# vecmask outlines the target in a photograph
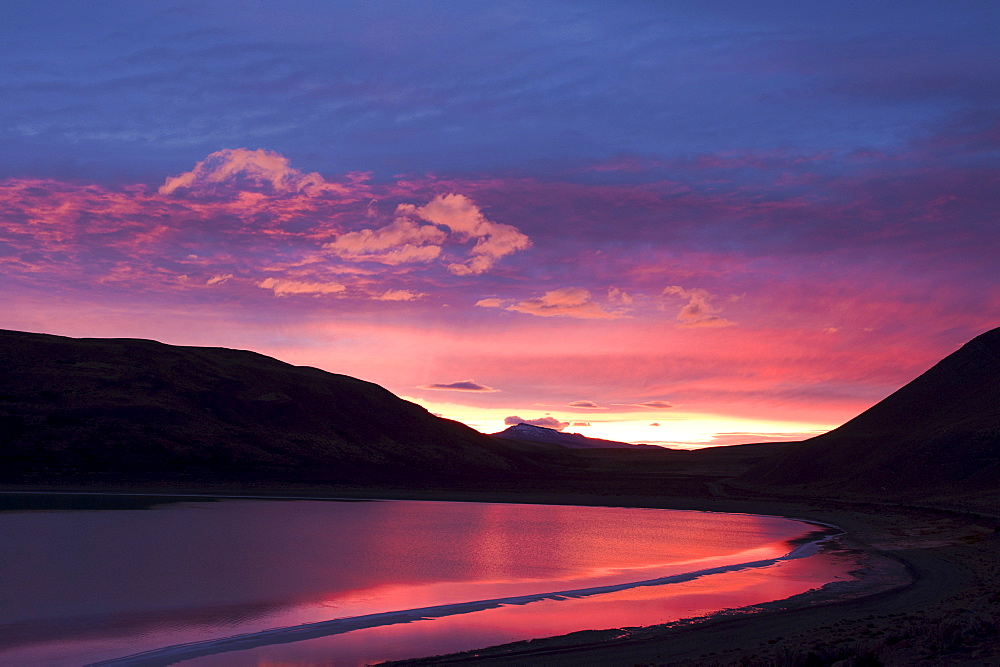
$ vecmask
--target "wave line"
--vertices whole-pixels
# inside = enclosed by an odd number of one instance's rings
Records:
[[[804,558],[815,554],[819,549],[819,544],[834,536],[827,534],[821,539],[800,545],[785,555],[768,559],[716,567],[640,581],[545,593],[523,595],[356,616],[285,627],[269,629],[226,637],[173,645],[91,664],[86,667],[150,666],[167,665],[186,660],[223,653],[307,640],[369,628],[425,620],[486,610],[508,605],[523,605],[538,601],[586,597],[643,587],[658,586],[686,582],[705,576],[771,566],[779,562]]]

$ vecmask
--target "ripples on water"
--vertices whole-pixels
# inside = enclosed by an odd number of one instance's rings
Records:
[[[49,498],[45,510],[0,512],[0,537],[6,562],[0,576],[0,664],[101,662],[131,656],[149,662],[188,660],[187,664],[242,665],[267,662],[356,664],[476,648],[504,642],[582,630],[653,624],[788,597],[845,576],[850,564],[826,555],[760,564],[787,555],[815,526],[782,518],[649,509],[405,501],[351,502],[247,500],[131,504],[132,510],[63,509]],[[717,573],[654,586],[621,586],[713,568]],[[462,606],[386,618],[385,613],[458,604]],[[726,572],[727,567],[748,562],[759,566]],[[543,595],[576,590],[571,596]],[[494,604],[467,604],[500,599]]]

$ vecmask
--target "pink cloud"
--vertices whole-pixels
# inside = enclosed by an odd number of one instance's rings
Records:
[[[424,335],[411,328],[399,333],[407,343],[424,351],[422,357],[433,359],[436,367],[455,373],[471,372],[503,383],[506,405],[516,397],[533,403],[542,395],[547,404],[566,405],[584,394],[607,403],[634,405],[636,411],[675,409],[661,407],[666,395],[686,412],[711,412],[723,405],[728,414],[754,419],[775,418],[833,425],[856,414],[924,370],[962,341],[957,335],[951,343],[926,347],[928,334],[905,330],[872,334],[859,328],[844,337],[830,337],[800,319],[766,326],[720,328],[703,337],[698,329],[652,326],[649,320],[588,321],[586,328],[570,318],[521,318],[490,323],[490,348],[485,354],[476,336],[466,339],[456,331],[438,328]],[[803,287],[801,295],[777,294],[795,313],[820,295]],[[935,321],[928,310],[900,315],[905,321]],[[825,295],[816,308],[829,310]],[[771,318],[777,311],[762,306]],[[829,286],[833,294],[843,287]],[[401,372],[398,362],[391,372]],[[949,318],[949,326],[960,320]]]
[[[475,302],[475,306],[487,308],[499,308],[503,307],[506,302],[504,300],[497,298],[484,298],[486,299],[481,299]]]
[[[433,261],[443,254],[443,245],[450,239],[461,243],[475,241],[475,245],[469,250],[467,259],[461,262],[449,261],[446,268],[455,275],[479,275],[489,270],[504,256],[528,248],[531,244],[530,240],[514,226],[490,221],[468,197],[453,193],[435,196],[427,205],[401,204],[397,206],[395,219],[387,226],[376,229],[368,228],[343,234],[322,246],[345,259],[395,264]],[[420,219],[431,224],[420,224]]]
[[[0,180],[0,268],[6,276],[3,316],[8,327],[92,335],[141,335],[187,343],[239,345],[376,381],[403,392],[427,380],[429,366],[438,377],[488,377],[504,394],[470,392],[460,398],[486,405],[567,405],[585,394],[603,405],[652,403],[667,395],[687,412],[719,408],[748,417],[800,417],[832,423],[857,414],[975,334],[995,325],[1000,303],[995,266],[997,189],[995,165],[910,164],[913,155],[847,157],[808,173],[824,180],[806,190],[780,178],[789,160],[756,160],[759,182],[708,181],[710,170],[740,169],[744,155],[723,155],[699,164],[669,166],[678,180],[608,185],[519,178],[465,179],[415,178],[376,182],[361,176],[315,178],[268,154],[241,149],[165,182],[166,194],[146,185],[108,186],[23,179]],[[274,343],[276,326],[296,344]],[[201,321],[217,323],[199,334]]]
[[[386,318],[332,317],[324,299],[268,298],[265,311],[252,302],[245,312],[209,300],[151,299],[148,295],[125,291],[108,300],[95,291],[77,294],[65,291],[12,289],[5,296],[0,326],[68,335],[148,337],[176,344],[215,345],[253,349],[291,363],[314,366],[376,382],[403,396],[427,379],[428,367],[439,377],[484,377],[504,392],[452,394],[468,404],[503,406],[565,405],[585,394],[600,404],[653,402],[668,397],[686,412],[718,413],[754,419],[794,420],[834,426],[859,413],[916,376],[976,334],[994,325],[1000,302],[982,291],[960,292],[920,282],[857,280],[858,276],[846,275],[819,283],[767,282],[768,290],[752,290],[741,306],[764,315],[752,323],[741,315],[743,326],[716,329],[707,337],[699,329],[674,328],[648,319],[588,320],[584,323],[568,318],[486,318],[479,322],[472,310],[430,308]],[[821,332],[821,323],[835,310],[842,333],[832,336]],[[259,289],[246,279],[217,287]],[[484,331],[488,333],[490,345],[482,345]],[[639,419],[648,409],[636,407]],[[204,290],[198,280],[190,289]]]
[[[198,162],[192,170],[167,179],[157,192],[162,195],[171,195],[179,191],[198,193],[217,190],[221,186],[233,186],[257,188],[264,188],[274,193],[307,193],[335,187],[316,172],[306,174],[291,167],[288,159],[278,153],[262,149],[252,150],[241,148],[222,150],[212,153],[204,160]]]
[[[565,317],[583,319],[616,319],[628,317],[624,309],[608,310],[593,300],[590,290],[579,287],[567,287],[549,291],[538,297],[516,302],[493,298],[481,299],[474,305],[490,308],[504,308],[505,310],[544,317]]]
[[[234,278],[234,275],[230,273],[230,274],[219,275],[213,276],[206,280],[205,285],[210,286],[212,285],[223,284]]]
[[[375,186],[363,176],[345,175],[339,182],[296,170],[285,157],[262,150],[235,149],[214,153],[187,172],[167,180],[166,195],[142,185],[114,189],[93,185],[11,180],[0,184],[1,241],[8,249],[0,258],[4,270],[42,280],[96,281],[138,287],[146,291],[190,289],[220,275],[240,276],[250,283],[269,277],[307,282],[342,282],[346,297],[371,299],[388,288],[379,280],[411,275],[410,290],[421,293],[463,283],[447,279],[475,277],[494,269],[505,270],[500,261],[536,280],[559,273],[559,266],[588,266],[586,276],[559,279],[597,294],[597,285],[616,284],[605,297],[574,306],[577,318],[596,319],[640,313],[644,297],[667,286],[698,284],[710,297],[664,295],[688,301],[678,304],[680,328],[719,327],[745,320],[711,297],[734,290],[723,283],[742,271],[755,271],[762,257],[844,249],[837,261],[855,268],[890,243],[896,257],[946,268],[985,267],[988,243],[975,243],[972,238],[992,239],[989,221],[998,196],[988,190],[996,171],[982,168],[905,170],[888,182],[857,172],[831,179],[804,195],[793,186],[713,185],[661,181],[640,184],[598,185],[528,179],[410,179]],[[736,169],[743,160],[768,170],[822,162],[823,156],[708,155]],[[481,300],[483,306],[571,317],[569,304],[546,308],[545,296],[533,299]],[[721,235],[740,252],[711,252],[695,242]],[[529,263],[523,249],[534,240],[536,248]],[[875,156],[864,163],[883,167],[886,159]],[[553,206],[558,205],[558,225],[548,221]],[[702,179],[702,171],[691,166],[685,174]],[[239,280],[218,285],[239,290]],[[493,220],[518,220],[518,228]],[[551,286],[536,282],[538,294]],[[607,223],[622,217],[628,226]]]
[[[345,297],[404,301],[408,295],[427,294],[419,288],[393,292],[376,284],[378,277],[388,278],[406,271],[438,285],[451,274],[482,275],[504,256],[531,245],[526,236],[512,226],[488,220],[470,198],[457,194],[413,193],[429,203],[422,207],[408,203],[393,204],[394,216],[381,227],[376,201],[380,196],[390,201],[404,190],[395,185],[371,186],[366,178],[349,175],[340,184],[293,168],[287,158],[266,150],[228,149],[211,154],[189,171],[170,178],[156,191],[139,184],[117,188],[46,181],[11,179],[0,183],[0,213],[6,222],[0,232],[0,267],[39,279],[127,285],[149,292],[190,289],[199,284],[238,289],[237,281],[220,279],[227,275],[244,277],[249,284],[271,280],[280,293],[333,293],[340,284]],[[368,269],[365,263],[399,268],[389,272]]]
[[[442,249],[440,245],[446,240],[447,234],[434,225],[420,225],[408,217],[400,216],[388,225],[379,229],[368,229],[342,234],[333,241],[322,246],[345,259],[373,261],[388,264],[397,264],[413,262],[426,262],[439,258]]]
[[[419,299],[426,295],[426,294],[404,289],[390,289],[375,298],[376,300],[387,301],[411,301]]]
[[[471,257],[464,262],[449,264],[449,270],[458,275],[478,275],[490,269],[498,259],[517,251],[527,249],[531,244],[529,238],[512,225],[493,222],[485,218],[480,209],[467,196],[452,193],[438,196],[426,205],[411,209],[420,217],[437,225],[445,226],[461,239],[475,239],[476,243],[470,253]]]
[[[616,287],[611,287],[608,291],[608,302],[614,304],[622,306],[628,306],[632,305],[634,301],[634,297],[628,293]]]
[[[311,295],[316,296],[341,293],[346,291],[346,287],[339,283],[330,283],[288,280],[273,278],[268,278],[256,284],[262,288],[272,290],[275,296],[282,297],[292,295]]]
[[[689,301],[683,306],[677,316],[678,326],[685,327],[708,327],[712,328],[733,326],[735,323],[719,316],[720,309],[713,305],[713,296],[706,290],[699,288],[685,289],[679,286],[667,286],[661,293],[666,296],[678,296]]]

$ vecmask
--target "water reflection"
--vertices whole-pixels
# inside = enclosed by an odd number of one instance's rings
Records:
[[[284,645],[276,645],[194,659],[183,664],[234,667],[250,664],[315,664],[360,666],[380,661],[463,651],[532,638],[560,635],[587,629],[624,628],[668,622],[707,615],[721,610],[742,607],[797,595],[837,578],[845,578],[855,564],[842,556],[822,555],[803,560],[783,562],[765,570],[752,570],[718,575],[671,586],[669,590],[657,588],[639,588],[592,598],[541,601],[524,606],[513,606],[399,625],[388,625]]]
[[[778,557],[790,551],[789,543],[814,529],[808,525],[780,518],[636,509],[400,501],[359,503],[299,501],[230,500],[213,503],[187,502],[139,510],[0,513],[0,532],[6,563],[0,577],[0,661],[8,664],[96,662],[175,645],[370,614],[635,581],[712,567]],[[428,654],[595,627],[645,624],[792,595],[828,581],[847,566],[816,557],[751,572],[732,572],[665,587],[637,589],[572,600],[546,600],[406,624],[370,628],[339,635],[203,658],[213,664],[246,664],[266,660],[339,661],[343,664]]]

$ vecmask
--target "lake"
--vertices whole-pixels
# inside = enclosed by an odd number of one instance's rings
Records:
[[[240,665],[272,663],[353,665],[437,654],[583,630],[656,624],[792,596],[848,576],[854,563],[806,544],[821,538],[825,527],[778,517],[651,509],[418,501],[346,501],[6,495],[0,518],[0,664],[141,664]]]

